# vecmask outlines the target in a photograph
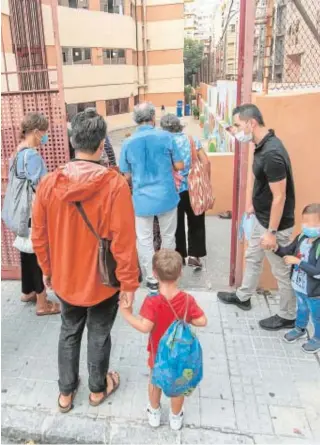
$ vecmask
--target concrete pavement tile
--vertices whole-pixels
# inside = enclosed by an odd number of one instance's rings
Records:
[[[233,402],[226,400],[221,400],[205,398],[200,398],[201,427],[218,427],[228,429],[236,429],[236,420]]]
[[[267,405],[256,405],[253,397],[251,403],[245,402],[235,402],[235,410],[237,422],[238,427],[241,432],[250,433],[273,434],[273,427],[268,407]]]
[[[110,427],[111,427],[110,434],[110,445],[116,445],[120,444],[129,445],[127,444],[134,445],[147,444],[162,445],[166,444],[171,445],[180,443],[180,432],[172,432],[167,425],[161,427],[157,429],[153,429],[143,424],[136,423],[135,425],[121,422],[111,422]]]
[[[203,398],[207,398],[225,400],[233,400],[231,389],[230,379],[228,375],[222,375],[210,374],[206,373],[200,386],[200,396]]]
[[[276,435],[299,436],[308,438],[312,440],[312,435],[304,409],[291,407],[270,406],[270,412],[274,427],[275,433]]]
[[[217,431],[202,430],[185,428],[181,432],[181,444],[189,445],[202,444],[211,444],[209,445],[218,444],[253,444],[254,442],[252,438],[248,436],[244,435],[236,434],[224,433]]]
[[[302,445],[318,445],[314,441],[307,438],[302,438],[298,437],[296,438],[284,436],[266,435],[255,435],[253,436],[254,442],[255,444],[264,445],[277,445],[281,444],[292,445],[297,445],[301,444]]]

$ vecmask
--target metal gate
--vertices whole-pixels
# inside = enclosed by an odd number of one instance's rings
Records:
[[[40,0],[9,0],[11,38],[14,56],[6,54],[4,44],[3,27],[2,32],[2,54],[3,60],[1,110],[2,117],[1,124],[2,137],[1,156],[1,199],[5,194],[8,177],[9,162],[19,143],[20,124],[24,115],[32,111],[38,111],[47,116],[49,123],[49,142],[41,148],[41,154],[44,158],[50,172],[68,160],[68,149],[65,107],[62,86],[62,77],[61,52],[57,32],[54,32],[57,57],[57,66],[53,69],[48,69],[46,58],[46,50],[44,38],[42,15],[42,6]],[[20,275],[20,261],[18,251],[12,247],[14,236],[2,223],[1,230],[1,253],[2,267],[1,271],[3,279],[18,279]],[[52,1],[52,18],[53,28],[57,31],[57,8],[56,1]],[[8,62],[15,65],[15,70],[8,70]]]

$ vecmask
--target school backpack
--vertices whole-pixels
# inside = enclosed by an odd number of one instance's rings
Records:
[[[168,304],[175,315],[176,319],[169,327],[160,340],[152,373],[152,384],[162,389],[165,395],[169,397],[175,397],[183,395],[190,395],[203,378],[203,372],[202,349],[199,341],[195,333],[191,331],[191,326],[186,322],[186,318],[188,310],[188,302],[189,298],[187,295],[186,309],[183,321],[179,318],[168,300]]]
[[[23,175],[19,176],[17,170],[18,155],[17,154],[11,162],[8,181],[2,212],[2,218],[7,227],[15,234],[22,237],[28,237],[29,233],[29,228],[28,228],[31,210],[33,191],[31,182]],[[26,163],[27,149],[25,149],[23,159],[24,171],[26,171]]]

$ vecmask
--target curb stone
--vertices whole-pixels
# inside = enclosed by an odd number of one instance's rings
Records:
[[[32,440],[36,443],[65,444],[98,444],[119,445],[128,444],[132,445],[141,444],[157,444],[161,445],[182,444],[254,444],[253,438],[248,435],[214,430],[185,427],[179,432],[174,432],[164,426],[156,430],[151,428],[145,423],[85,416],[65,415],[40,410],[17,408],[7,405],[2,408],[2,435],[13,443],[25,443]]]

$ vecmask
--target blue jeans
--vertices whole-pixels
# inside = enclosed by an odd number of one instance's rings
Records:
[[[296,326],[302,329],[306,329],[309,319],[309,315],[311,315],[311,319],[313,323],[315,332],[313,337],[320,340],[320,297],[311,298],[304,294],[299,292],[295,291],[297,299],[297,307]]]

